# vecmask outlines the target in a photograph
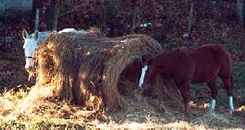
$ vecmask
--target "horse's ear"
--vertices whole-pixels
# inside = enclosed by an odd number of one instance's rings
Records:
[[[35,30],[34,35],[35,40],[38,40],[38,31],[36,31]]]
[[[23,29],[22,34],[22,38],[25,39],[29,37],[29,35],[25,29]]]

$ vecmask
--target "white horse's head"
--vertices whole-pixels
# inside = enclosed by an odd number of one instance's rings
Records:
[[[33,59],[34,53],[36,49],[37,48],[39,43],[47,39],[48,35],[48,32],[37,32],[30,34],[26,33],[28,32],[24,30],[22,33],[22,34],[24,41],[24,45],[23,45],[25,57],[26,62],[25,67],[27,69],[28,69],[33,66]]]
[[[22,33],[22,35],[24,40],[24,44],[23,46],[25,55],[26,65],[25,63],[25,68],[28,69],[33,66],[33,59],[34,53],[39,44],[40,43],[46,40],[47,40],[48,36],[48,34],[51,32],[37,32],[30,34],[26,33],[28,32],[24,30]],[[86,34],[89,32],[82,29],[81,30],[77,30],[73,28],[66,28],[61,30],[57,33],[63,33],[70,32],[82,34]]]

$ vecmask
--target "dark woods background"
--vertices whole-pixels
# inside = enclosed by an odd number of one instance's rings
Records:
[[[207,1],[199,0],[165,0],[161,1],[157,0],[41,0],[43,1],[33,0],[32,3],[33,7],[31,11],[19,11],[14,13],[7,10],[5,11],[5,15],[1,17],[1,36],[11,36],[18,35],[20,30],[24,28],[32,32],[34,28],[34,23],[35,9],[39,8],[41,12],[40,15],[40,31],[60,29],[67,27],[83,28],[86,29],[92,26],[98,27],[108,36],[119,36],[131,33],[147,33],[163,43],[181,40],[181,39],[185,33],[189,33],[194,41],[203,42],[212,37],[218,39],[218,38],[231,37],[241,32],[244,24],[244,9],[243,0],[205,0]],[[144,23],[151,23],[148,27],[144,28],[139,26]]]
[[[142,33],[150,35],[161,43],[164,47],[171,48],[181,46],[195,46],[207,43],[215,43],[224,44],[232,52],[234,61],[238,61],[245,60],[244,23],[244,0],[25,0],[21,1],[17,0],[0,0],[0,58],[5,59],[0,67],[1,74],[10,68],[13,70],[13,64],[17,64],[23,68],[24,64],[23,49],[22,50],[23,42],[21,35],[21,32],[24,28],[30,32],[34,32],[35,12],[37,8],[40,10],[40,18],[39,31],[55,30],[59,30],[66,27],[73,27],[77,29],[87,29],[91,27],[98,27],[106,36],[113,37],[120,36],[131,33]],[[2,81],[14,80],[13,77],[17,71],[10,71],[3,74],[8,76],[4,76],[0,75],[0,77],[10,77],[6,79],[1,79],[0,87],[7,83],[2,83]],[[11,8],[6,8],[10,4],[15,5]],[[19,66],[14,69],[22,71]],[[13,60],[7,64],[9,60]],[[16,78],[16,82],[20,79]],[[146,25],[145,28],[141,26]]]

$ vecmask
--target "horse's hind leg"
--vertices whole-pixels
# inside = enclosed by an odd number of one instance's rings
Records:
[[[219,60],[223,61],[222,62],[219,74],[220,78],[223,80],[224,88],[227,92],[227,94],[229,97],[229,103],[230,113],[234,112],[233,96],[232,92],[233,86],[232,71],[232,63],[231,58],[229,54],[227,54]]]
[[[228,97],[229,97],[229,103],[230,113],[232,114],[234,111],[233,96],[232,92],[232,88],[233,84],[232,85],[233,81],[232,83],[232,77],[228,78],[222,78],[224,84],[224,88],[226,89]]]
[[[212,99],[209,106],[209,112],[214,112],[214,111],[216,104],[217,90],[215,82],[215,80],[208,82],[207,85],[210,89],[211,91],[211,95]]]
[[[232,78],[222,78],[224,86],[224,88],[226,91],[228,96],[233,96],[232,91]]]

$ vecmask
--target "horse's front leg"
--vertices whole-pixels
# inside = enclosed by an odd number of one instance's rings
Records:
[[[141,89],[144,82],[146,73],[148,69],[148,65],[147,64],[145,65],[144,66],[141,70],[141,73],[139,81],[139,85],[138,85]]]
[[[190,81],[185,81],[179,84],[178,85],[180,92],[183,98],[184,106],[184,108],[185,116],[186,114],[189,115],[190,109],[190,97],[191,99],[190,92]]]
[[[144,80],[145,78],[144,84],[148,84],[144,86],[143,89],[143,95],[146,96],[152,96],[153,89],[154,81],[156,77],[156,73],[157,74],[155,69],[153,68],[155,67],[150,67],[146,74]]]

